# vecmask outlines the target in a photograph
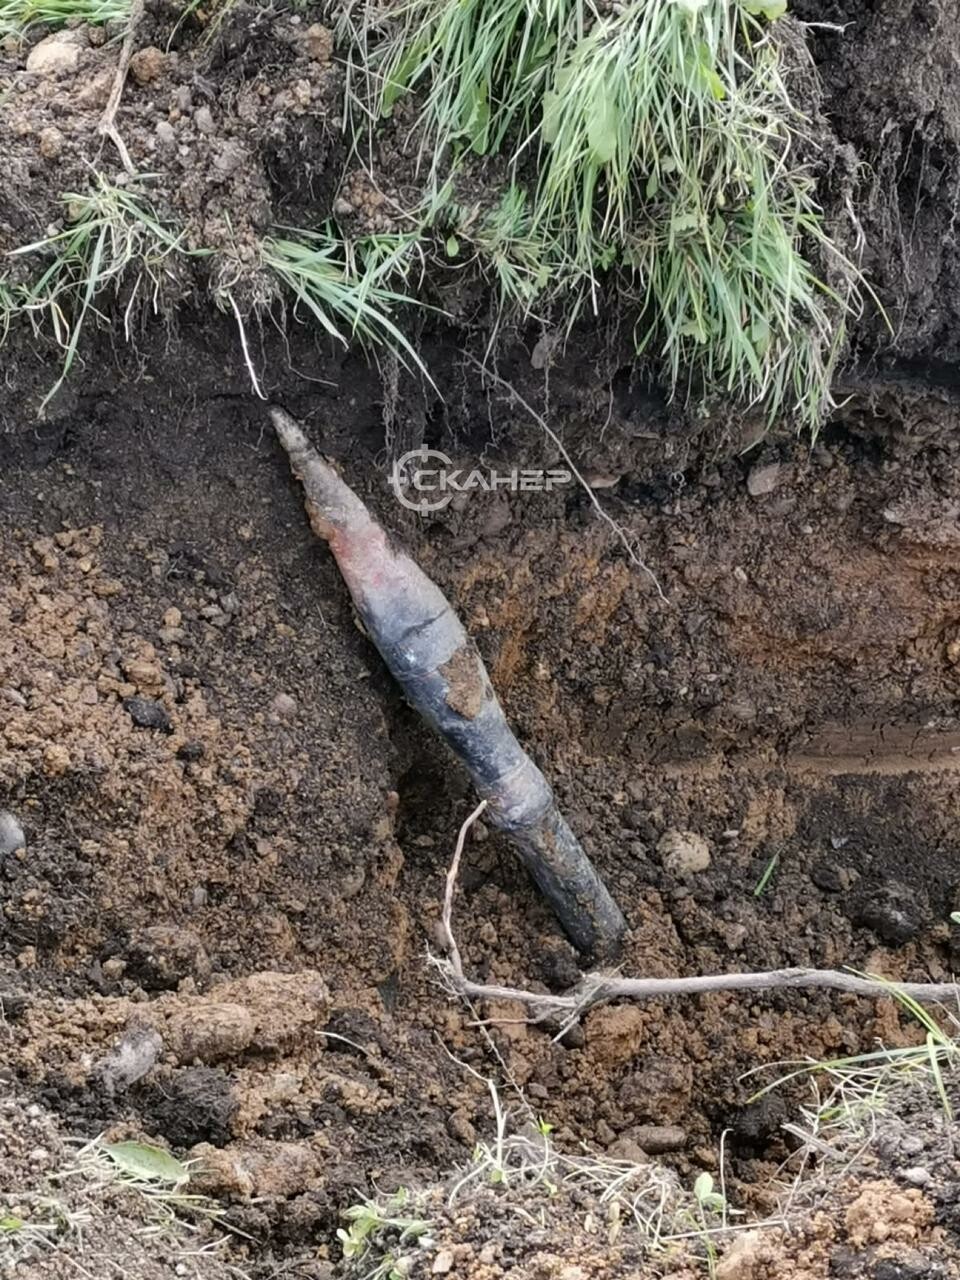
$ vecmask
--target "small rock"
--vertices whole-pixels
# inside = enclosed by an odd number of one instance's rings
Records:
[[[0,857],[9,856],[26,845],[25,835],[22,827],[15,815],[7,810],[0,810]]]
[[[559,1272],[559,1280],[586,1280],[586,1273],[584,1269],[577,1265],[568,1265],[561,1268]]]
[[[298,707],[296,700],[290,695],[286,693],[278,693],[271,703],[271,712],[276,716],[283,719],[289,719],[296,715]]]
[[[178,749],[176,753],[178,759],[185,762],[194,762],[202,758],[205,753],[204,745],[198,740],[192,739],[183,743]]]
[[[680,1149],[687,1144],[687,1132],[678,1125],[661,1125],[651,1124],[638,1126],[629,1130],[627,1136],[648,1155],[655,1155]]]
[[[586,1037],[583,1027],[578,1023],[573,1023],[564,1033],[560,1038],[559,1042],[566,1050],[575,1050],[583,1048],[586,1042]]]
[[[140,85],[146,85],[157,79],[165,70],[168,62],[167,55],[157,48],[152,46],[148,46],[135,52],[130,58],[129,71],[133,79]]]
[[[681,876],[702,872],[710,866],[711,857],[709,844],[704,837],[695,832],[687,831],[669,830],[661,838],[657,845],[657,851],[665,871],[672,875]]]
[[[907,1135],[902,1140],[900,1144],[900,1150],[905,1155],[917,1155],[924,1150],[926,1145],[924,1139],[916,1135]]]
[[[921,931],[922,922],[911,893],[906,886],[895,882],[888,882],[869,891],[855,908],[855,923],[873,931],[882,942],[895,947],[903,946],[914,939]]]
[[[67,39],[67,33],[56,33],[45,38],[32,48],[26,60],[26,71],[51,76],[75,72],[78,68],[80,52],[79,45],[72,39]]]
[[[103,962],[101,966],[101,972],[104,978],[109,981],[114,982],[118,981],[125,973],[126,965],[122,958],[118,957],[111,957]]]
[[[633,1138],[625,1134],[618,1137],[607,1149],[607,1155],[614,1159],[628,1163],[635,1166],[641,1166],[649,1164],[648,1154]]]
[[[447,1248],[438,1252],[433,1262],[431,1270],[432,1274],[437,1275],[443,1275],[448,1273],[452,1270],[454,1263],[454,1256],[452,1251]]]
[[[157,139],[163,146],[172,146],[176,144],[176,133],[172,125],[166,120],[161,120],[157,122],[155,131]]]
[[[754,466],[749,473],[747,479],[747,489],[750,496],[755,497],[764,496],[774,492],[779,481],[780,473],[780,463],[775,461]]]
[[[169,714],[163,706],[155,700],[138,696],[134,696],[124,700],[123,705],[133,721],[139,727],[148,728],[162,731],[168,733],[172,732],[173,726]]]
[[[39,137],[39,147],[40,153],[45,159],[52,160],[59,157],[63,149],[64,137],[60,130],[54,127],[48,127],[41,130]]]
[[[208,135],[212,134],[215,130],[215,126],[212,114],[208,106],[202,105],[194,111],[193,120],[198,130],[202,133]]]
[[[903,1171],[902,1176],[904,1180],[915,1186],[919,1187],[926,1186],[932,1179],[931,1171],[921,1166],[915,1166]]]

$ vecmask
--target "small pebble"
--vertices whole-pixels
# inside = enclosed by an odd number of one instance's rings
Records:
[[[52,160],[59,157],[63,149],[64,137],[60,130],[54,127],[48,127],[41,130],[39,137],[39,149],[42,156],[46,159]]]
[[[438,1252],[433,1262],[431,1270],[433,1275],[443,1275],[448,1273],[452,1270],[454,1263],[454,1256],[451,1250],[445,1249]]]
[[[199,107],[194,113],[193,118],[195,125],[200,132],[208,135],[214,132],[215,126],[212,114],[209,108],[205,105]]]
[[[155,131],[158,141],[165,146],[172,146],[176,144],[176,133],[172,125],[166,120],[161,120],[157,123]]]
[[[80,51],[79,44],[72,38],[72,33],[60,32],[46,37],[31,49],[26,61],[26,71],[52,77],[76,71],[79,65]]]
[[[296,715],[298,705],[295,699],[290,695],[286,693],[278,693],[271,703],[271,712],[279,718],[288,719]]]
[[[711,860],[710,847],[704,837],[695,832],[688,831],[668,830],[661,838],[657,845],[657,851],[665,871],[673,875],[682,876],[705,871],[710,865]]]
[[[6,857],[18,850],[25,847],[26,841],[23,829],[14,814],[6,810],[0,810],[0,857]]]
[[[569,1050],[581,1049],[585,1045],[586,1039],[585,1034],[582,1027],[577,1023],[568,1028],[560,1038],[560,1044],[565,1048]]]
[[[916,1166],[903,1171],[903,1179],[914,1186],[921,1187],[926,1185],[931,1181],[932,1176],[929,1170],[921,1166]]]
[[[684,1129],[675,1125],[659,1125],[651,1124],[637,1126],[629,1130],[628,1135],[647,1155],[655,1155],[679,1149],[687,1145],[688,1135]]]
[[[753,467],[747,477],[747,489],[750,496],[755,497],[768,495],[776,489],[780,475],[780,462],[771,462]]]
[[[172,731],[172,721],[167,711],[160,703],[148,698],[136,696],[124,700],[123,705],[133,721],[139,727],[155,729],[168,733]]]

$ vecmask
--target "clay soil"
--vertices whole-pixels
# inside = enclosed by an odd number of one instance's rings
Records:
[[[423,1188],[454,1275],[703,1274],[696,1247],[652,1261],[631,1243],[603,1243],[590,1197],[524,1205],[537,1231],[489,1188],[457,1211],[435,1189],[493,1130],[489,1077],[512,1108],[544,1117],[560,1150],[657,1159],[679,1187],[718,1169],[722,1133],[728,1197],[755,1219],[772,1213],[805,1085],[750,1102],[754,1068],[800,1057],[833,1058],[918,1039],[893,1003],[827,994],[729,995],[595,1009],[559,1043],[509,1002],[471,1010],[444,990],[432,965],[444,879],[460,824],[475,802],[465,775],[406,705],[357,624],[331,555],[310,533],[299,493],[248,379],[232,323],[198,303],[194,282],[181,282],[180,306],[128,344],[107,325],[42,422],[34,408],[57,370],[53,349],[21,333],[8,342],[0,401],[0,806],[19,816],[27,848],[0,864],[4,1205],[43,1195],[71,1158],[68,1139],[141,1137],[201,1161],[203,1188],[226,1207],[229,1244],[204,1255],[141,1239],[137,1203],[98,1200],[86,1256],[71,1242],[16,1263],[22,1276],[98,1274],[325,1277],[342,1264],[334,1237],[341,1210],[375,1189]],[[469,494],[425,519],[399,506],[387,483],[391,450],[427,442],[464,464],[553,466],[562,460],[536,423],[461,353],[487,344],[470,323],[426,325],[420,345],[444,399],[292,326],[255,334],[265,393],[304,420],[314,439],[448,594],[477,641],[508,714],[630,921],[623,972],[660,976],[794,965],[858,968],[896,979],[947,981],[957,963],[960,718],[960,452],[953,218],[958,124],[945,72],[959,19],[934,2],[888,6],[804,1],[797,16],[853,25],[812,34],[835,152],[898,176],[895,187],[863,192],[859,211],[875,259],[868,265],[897,322],[893,341],[868,315],[854,336],[843,405],[815,443],[742,421],[702,422],[667,404],[621,349],[616,323],[544,358],[540,331],[502,334],[496,369],[546,415],[663,590],[632,562],[576,484],[549,494]],[[187,23],[160,71],[133,84],[118,122],[137,163],[163,161],[165,201],[208,244],[230,209],[246,208],[249,228],[333,199],[348,168],[330,118],[340,70],[300,12],[252,17],[243,8],[210,49]],[[955,1135],[931,1106],[807,1202],[796,1227],[743,1238],[720,1264],[723,1280],[934,1277],[957,1275]],[[478,823],[467,846],[456,919],[466,970],[479,980],[560,991],[578,980],[578,959],[502,840]],[[22,179],[3,194],[7,244],[35,235],[81,164],[100,101],[37,80],[9,48],[4,126]],[[683,873],[664,864],[666,833],[691,833],[709,847],[709,866]],[[155,1031],[163,1053],[134,1081],[116,1055],[118,1042]],[[54,118],[66,151],[55,175],[35,148]],[[88,88],[116,58],[81,34]],[[145,46],[172,24],[161,11],[148,14]],[[160,118],[183,135],[165,162]]]

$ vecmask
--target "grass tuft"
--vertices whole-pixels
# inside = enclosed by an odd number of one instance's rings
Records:
[[[128,291],[123,311],[125,336],[129,342],[137,310],[144,306],[158,314],[165,284],[174,277],[177,255],[199,256],[200,252],[184,248],[183,235],[160,218],[142,193],[110,184],[100,175],[91,192],[65,194],[66,227],[11,252],[11,258],[40,258],[45,264],[31,283],[6,289],[4,316],[25,315],[37,330],[48,327],[63,350],[62,372],[41,403],[41,413],[66,379],[77,357],[81,337],[90,320],[104,319],[96,303],[108,289],[116,296],[123,285]]]
[[[798,1191],[806,1168],[813,1161],[828,1167],[842,1167],[845,1172],[855,1168],[863,1154],[874,1146],[885,1124],[902,1112],[904,1102],[913,1094],[926,1103],[936,1099],[947,1131],[955,1118],[953,1100],[960,1082],[960,1016],[943,1009],[939,1019],[893,983],[876,978],[887,986],[890,995],[913,1020],[922,1036],[921,1043],[895,1048],[882,1047],[871,1052],[832,1060],[777,1064],[792,1068],[755,1093],[753,1101],[793,1080],[809,1078],[814,1097],[813,1105],[800,1108],[801,1121],[783,1126],[800,1144],[792,1158],[799,1165],[793,1195]],[[770,1067],[761,1067],[746,1074],[752,1076]]]
[[[33,27],[39,25],[60,27],[72,21],[100,26],[109,22],[126,23],[130,16],[131,0],[0,0],[0,36],[11,34],[20,36]]]
[[[416,236],[384,235],[367,237],[350,244],[329,231],[311,232],[300,230],[265,238],[260,249],[263,265],[274,275],[293,301],[295,315],[312,317],[331,337],[346,346],[350,337],[368,345],[380,345],[391,351],[404,366],[416,368],[429,381],[429,375],[418,353],[390,314],[396,306],[414,304],[417,300],[386,283],[408,274],[417,246]]]
[[[845,337],[844,321],[861,306],[859,271],[829,242],[811,175],[795,158],[808,123],[792,103],[773,22],[786,9],[783,0],[636,0],[603,12],[587,0],[410,0],[358,24],[349,11],[342,30],[361,47],[365,74],[352,77],[350,90],[364,120],[392,114],[405,96],[416,104],[421,156],[435,192],[444,190],[472,155],[505,154],[511,175],[499,204],[468,229],[470,241],[508,305],[524,311],[562,299],[568,321],[587,303],[598,310],[600,282],[611,272],[638,300],[637,350],[658,354],[671,389],[729,394],[774,416],[788,412],[815,428],[829,407],[832,374]],[[829,287],[811,262],[822,260],[835,287]]]

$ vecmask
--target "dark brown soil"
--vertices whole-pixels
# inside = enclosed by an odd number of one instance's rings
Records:
[[[717,1164],[724,1130],[731,1197],[764,1211],[765,1183],[791,1146],[781,1129],[795,1098],[750,1103],[740,1073],[785,1058],[838,1056],[917,1038],[891,1002],[797,993],[756,1000],[731,995],[596,1010],[560,1044],[506,1003],[485,1010],[490,1034],[441,988],[424,956],[435,941],[445,871],[473,797],[463,773],[408,708],[357,625],[331,555],[314,537],[226,320],[188,305],[130,347],[101,334],[42,424],[33,411],[56,366],[47,347],[14,338],[0,398],[0,804],[23,822],[28,847],[0,865],[2,1038],[9,1086],[75,1136],[137,1133],[202,1156],[210,1190],[234,1205],[238,1258],[259,1277],[288,1265],[326,1266],[338,1212],[371,1186],[430,1185],[469,1154],[493,1123],[484,1075],[523,1092],[563,1148],[611,1150],[666,1125],[675,1132],[665,1159],[685,1187]],[[956,246],[946,233],[957,154],[945,71],[956,18],[928,2],[892,52],[890,19],[858,5],[853,35],[815,34],[836,135],[885,173],[878,114],[895,97],[898,189],[860,211],[874,243],[874,276],[896,299],[897,339],[883,348],[884,375],[865,361],[881,338],[865,321],[847,403],[813,448],[788,435],[686,420],[632,370],[615,330],[585,335],[541,370],[536,333],[507,335],[496,367],[547,416],[664,589],[662,599],[575,485],[549,494],[473,494],[424,519],[402,508],[387,486],[389,452],[426,442],[466,464],[555,466],[560,454],[503,391],[485,384],[459,351],[477,337],[432,325],[421,346],[445,400],[318,344],[300,328],[257,335],[265,394],[287,405],[459,607],[519,735],[555,784],[563,809],[629,917],[625,973],[662,975],[790,965],[849,966],[898,978],[947,980],[956,964],[960,644],[960,438],[953,377]],[[180,167],[162,196],[207,244],[229,211],[233,236],[262,229],[281,211],[333,200],[344,165],[325,123],[340,75],[304,17],[238,12],[210,51],[184,35],[176,58],[125,96],[120,130],[143,165],[159,118],[175,126]],[[478,979],[561,990],[577,978],[577,959],[505,845],[479,824],[467,849],[457,918],[465,966]],[[81,167],[115,52],[83,45],[85,111],[63,109],[63,90],[8,66],[15,99],[1,128],[17,136],[2,217],[7,245],[42,232],[46,206]],[[893,1278],[875,1240],[849,1224],[860,1186],[841,1198],[844,1227],[761,1257],[723,1280],[779,1275]],[[684,876],[664,869],[662,839],[686,831],[708,842],[710,867]],[[132,1082],[111,1057],[119,1039],[161,1031],[163,1056]],[[68,141],[55,178],[29,151],[53,120]],[[931,1276],[956,1243],[954,1219],[923,1240]],[[799,17],[843,20],[842,5],[806,2]],[[216,157],[229,143],[245,150],[221,180]],[[196,108],[209,103],[218,129],[201,130]]]

